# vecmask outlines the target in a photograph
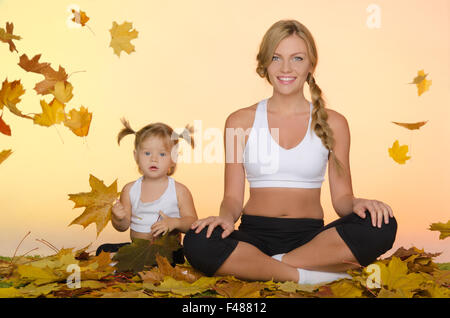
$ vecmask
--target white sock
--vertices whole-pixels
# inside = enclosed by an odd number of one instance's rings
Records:
[[[344,278],[351,278],[351,276],[345,273],[325,272],[308,270],[297,268],[299,275],[299,279],[298,284],[317,284],[326,282],[330,282],[336,280]],[[271,256],[273,258],[281,262],[283,257],[286,253],[281,253],[283,254],[278,254]]]
[[[297,268],[297,269],[299,273],[299,279],[298,284],[316,284],[328,282],[344,278],[350,278],[351,280],[351,276],[345,273],[326,272],[307,270],[299,268]]]
[[[284,253],[280,254],[278,254],[271,256],[273,258],[281,262],[282,262],[282,257],[286,254]]]

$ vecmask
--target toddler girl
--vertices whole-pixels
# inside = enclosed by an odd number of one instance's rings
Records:
[[[171,177],[176,168],[176,159],[178,152],[178,142],[180,138],[185,139],[193,149],[192,129],[188,125],[180,135],[174,132],[172,128],[163,123],[152,123],[135,132],[126,119],[121,119],[124,127],[118,134],[118,141],[119,145],[122,138],[129,134],[135,134],[134,151],[134,157],[142,176],[138,179],[127,184],[123,188],[119,200],[113,205],[111,219],[113,227],[120,232],[126,231],[129,227],[131,240],[137,238],[151,240],[156,237],[167,233],[180,237],[180,233],[188,231],[192,223],[197,220],[197,216],[192,196],[188,188]],[[116,252],[120,247],[131,243],[121,243],[117,244],[103,244],[97,250],[96,255],[100,255],[101,251],[110,252]],[[174,252],[174,263],[184,263],[184,257],[182,249]]]

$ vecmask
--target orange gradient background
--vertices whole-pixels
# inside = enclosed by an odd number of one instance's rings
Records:
[[[450,6],[447,0],[420,1],[416,0],[348,0],[292,1],[244,0],[213,1],[207,0],[170,1],[42,0],[0,0],[0,25],[4,28],[6,22],[14,22],[14,33],[23,38],[15,43],[19,52],[10,52],[6,43],[0,43],[0,80],[20,80],[26,91],[17,107],[25,113],[41,113],[40,100],[50,101],[52,97],[37,95],[33,88],[44,77],[26,72],[17,65],[20,56],[42,54],[40,62],[49,62],[56,70],[61,64],[70,76],[74,97],[66,106],[66,111],[84,105],[94,114],[87,138],[79,138],[63,125],[47,128],[15,116],[4,107],[3,120],[11,126],[12,136],[0,135],[0,150],[13,149],[13,154],[0,165],[0,255],[11,256],[25,233],[32,231],[19,249],[18,255],[39,246],[35,254],[47,255],[54,252],[35,240],[43,238],[56,246],[81,248],[91,243],[91,251],[104,242],[121,242],[129,240],[129,232],[118,233],[109,223],[97,238],[95,226],[67,225],[83,212],[83,208],[73,209],[74,203],[68,199],[68,194],[90,191],[89,173],[109,184],[117,180],[119,189],[139,176],[132,154],[133,138],[128,135],[118,147],[116,137],[121,128],[120,117],[125,116],[136,130],[154,121],[166,122],[179,133],[186,124],[201,121],[203,131],[214,128],[222,132],[226,118],[231,112],[271,96],[273,88],[256,74],[256,56],[262,36],[272,24],[281,19],[295,19],[306,25],[315,37],[320,57],[315,77],[330,108],[344,115],[349,123],[351,134],[351,162],[354,196],[383,201],[392,207],[399,224],[396,243],[387,256],[401,246],[422,248],[429,252],[444,252],[435,261],[450,262],[449,240],[438,240],[439,233],[427,230],[432,222],[446,222],[449,218],[448,196],[450,191],[450,125],[450,63]],[[217,214],[222,197],[224,163],[216,162],[179,163],[174,178],[189,187],[193,195],[199,218]],[[137,50],[129,55],[123,52],[119,58],[109,46],[112,21],[131,22],[140,35],[132,42]],[[69,16],[67,8],[76,3],[90,18],[87,28],[70,28],[66,23]],[[389,157],[388,150],[396,140],[409,147],[410,159],[402,166]],[[337,218],[331,204],[327,175],[320,196],[327,224]],[[430,90],[419,97],[415,85],[409,84],[422,68],[432,82]],[[380,7],[381,27],[372,29],[366,23],[372,13],[366,10],[372,2]],[[429,122],[419,130],[409,131],[390,122],[416,122],[425,120]],[[223,139],[202,135],[202,152],[215,141],[222,151]],[[305,96],[311,99],[306,85]]]

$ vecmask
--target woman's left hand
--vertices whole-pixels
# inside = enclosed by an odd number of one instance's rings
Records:
[[[372,224],[375,227],[381,228],[382,222],[384,217],[385,224],[389,224],[389,218],[393,216],[393,212],[390,206],[383,202],[376,200],[363,199],[359,198],[355,198],[353,202],[353,211],[362,218],[366,217],[365,211],[368,210],[371,216]]]

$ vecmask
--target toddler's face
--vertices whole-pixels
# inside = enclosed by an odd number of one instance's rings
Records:
[[[143,172],[144,176],[151,178],[156,178],[166,176],[169,170],[174,164],[174,163],[171,157],[171,149],[169,149],[163,139],[159,137],[153,137],[151,136],[142,141],[138,150],[134,152],[135,158],[141,171]]]

